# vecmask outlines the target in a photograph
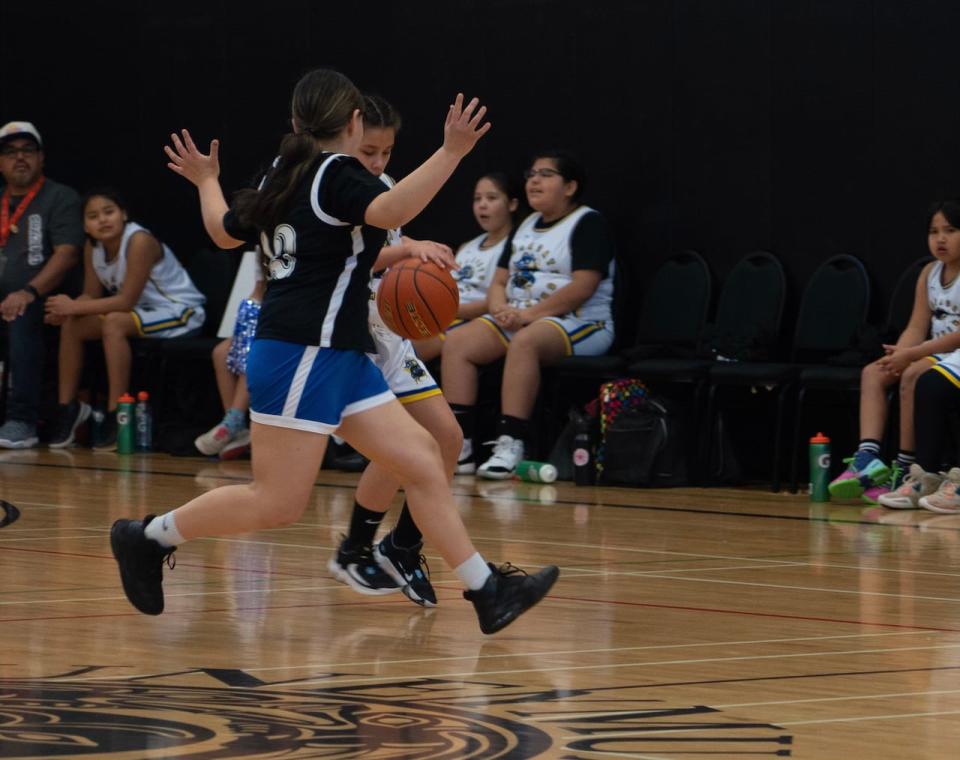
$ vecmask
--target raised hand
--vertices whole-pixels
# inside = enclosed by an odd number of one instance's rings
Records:
[[[218,179],[220,169],[218,156],[219,150],[219,141],[215,139],[210,142],[209,154],[202,154],[195,144],[188,130],[182,129],[182,138],[175,133],[170,134],[172,146],[164,146],[164,150],[170,160],[167,165],[171,170],[179,174],[198,186],[207,179]]]
[[[488,108],[480,105],[478,98],[472,98],[464,108],[464,97],[462,93],[458,93],[453,104],[449,108],[444,128],[444,137],[443,148],[461,158],[471,151],[478,140],[490,130],[492,124],[488,122],[481,125],[483,118],[486,114]]]

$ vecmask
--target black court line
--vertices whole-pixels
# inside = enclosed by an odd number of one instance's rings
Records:
[[[900,529],[905,527],[920,529],[921,523],[911,525],[889,524],[866,520],[831,520],[829,516],[815,517],[800,515],[756,513],[687,507],[663,506],[594,502],[586,506],[673,513],[683,513],[714,516],[796,521],[811,523],[830,523],[850,525],[860,525]],[[168,472],[160,470],[133,470],[98,466],[80,465],[65,465],[46,463],[24,462],[0,462],[0,465],[63,469],[89,470],[99,472],[115,472],[120,474],[155,475],[195,479],[197,473]],[[457,496],[490,501],[518,501],[540,504],[539,500],[510,496],[488,496],[460,491],[452,491]],[[218,474],[209,476],[217,479],[241,482],[250,482],[252,478]],[[331,489],[352,488],[356,486],[331,483],[315,482],[314,487]],[[924,530],[950,531],[955,532],[960,531],[960,527],[927,525]],[[585,502],[557,499],[549,504],[556,505],[583,506]]]
[[[6,527],[17,520],[20,516],[20,512],[18,508],[12,504],[4,500],[0,499],[0,507],[3,511],[3,515],[0,519],[0,528]]]

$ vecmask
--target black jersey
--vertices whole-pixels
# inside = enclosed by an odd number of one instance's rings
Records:
[[[324,153],[317,159],[316,168],[305,176],[281,222],[272,231],[260,230],[259,241],[268,261],[268,281],[257,327],[257,336],[307,345],[372,352],[375,348],[367,329],[370,269],[385,241],[386,231],[364,225],[365,211],[375,197],[388,189],[381,180],[371,174],[354,158],[341,154]],[[224,218],[224,226],[228,234],[240,240],[250,240],[252,231],[240,226],[231,209]]]

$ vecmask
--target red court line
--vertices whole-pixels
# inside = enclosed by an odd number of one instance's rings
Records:
[[[590,599],[574,597],[565,597],[550,595],[547,599],[562,601],[572,601],[586,603],[655,608],[688,611],[763,617],[818,622],[824,622],[903,629],[942,632],[955,632],[960,633],[960,629],[888,623],[810,616],[795,615],[783,613],[772,613],[730,609],[695,607],[689,606],[597,599]]]
[[[213,569],[271,576],[277,575],[301,578],[310,578],[327,577],[322,575],[298,573],[269,570],[262,570],[244,567],[236,567],[177,562],[177,566],[188,568]],[[111,555],[105,555],[68,552],[0,546],[0,551],[30,553],[68,557],[76,557],[102,560],[106,559],[115,560]]]

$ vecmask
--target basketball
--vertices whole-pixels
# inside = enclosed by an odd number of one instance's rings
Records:
[[[402,337],[413,340],[425,339],[440,334],[455,319],[459,303],[459,291],[450,273],[432,262],[424,262],[418,259],[407,259],[389,268],[381,281],[377,296],[377,307],[381,318],[388,328]]]

